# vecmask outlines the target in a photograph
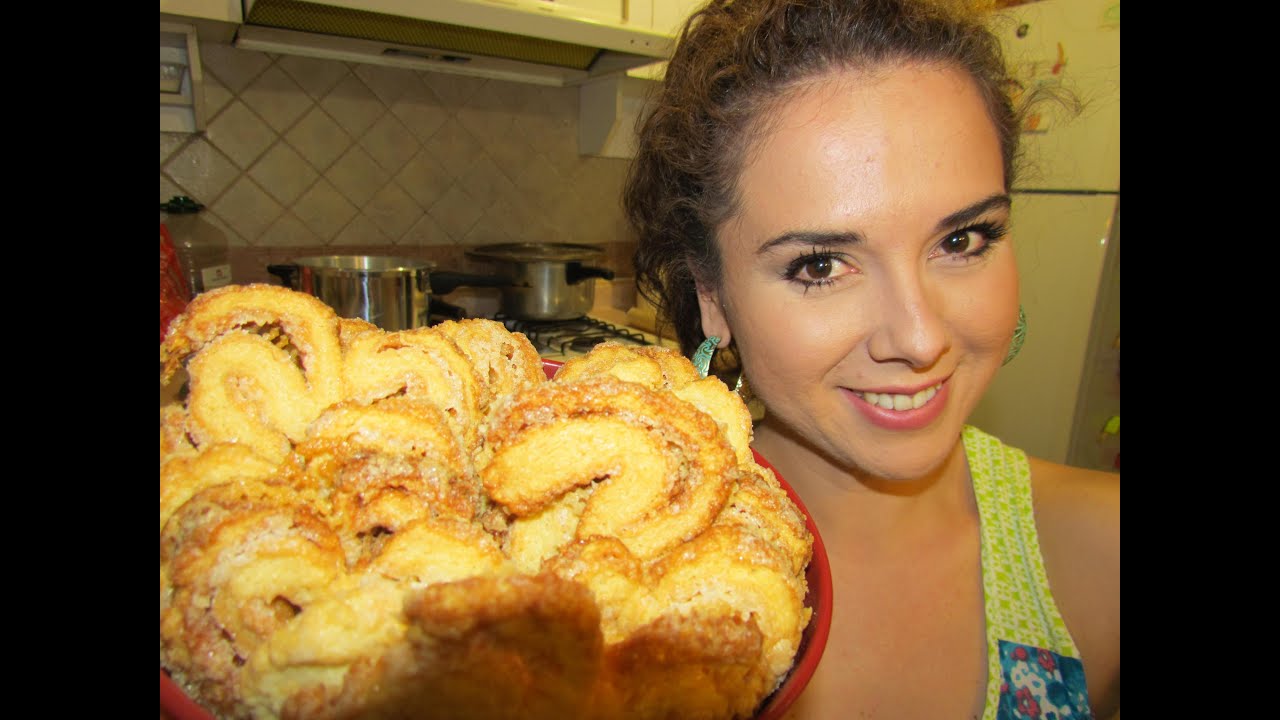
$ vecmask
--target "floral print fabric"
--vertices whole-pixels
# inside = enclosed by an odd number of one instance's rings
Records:
[[[1042,648],[1001,640],[999,646],[1002,679],[997,720],[1058,720],[1088,718],[1094,717],[1089,706],[1082,662],[1076,658],[1063,656]]]

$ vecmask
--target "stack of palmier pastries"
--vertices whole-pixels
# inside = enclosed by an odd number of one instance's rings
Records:
[[[809,618],[805,572],[814,543],[801,514],[772,473],[753,460],[749,410],[719,379],[699,377],[689,361],[670,349],[605,343],[565,363],[550,381],[529,339],[492,320],[471,319],[391,333],[361,320],[342,319],[318,299],[286,288],[257,284],[221,288],[199,295],[172,324],[161,347],[161,386],[185,370],[186,392],[160,410],[160,664],[187,694],[221,718],[748,718],[790,672]]]

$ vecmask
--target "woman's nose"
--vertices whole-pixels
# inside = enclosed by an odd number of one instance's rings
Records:
[[[927,367],[933,365],[949,347],[950,342],[942,313],[941,299],[931,297],[922,287],[887,293],[882,302],[881,319],[868,341],[868,350],[872,358],[878,362],[904,362],[914,367]]]

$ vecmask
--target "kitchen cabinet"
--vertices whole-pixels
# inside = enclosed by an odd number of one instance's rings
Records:
[[[697,9],[707,1],[705,0],[653,0],[653,28],[672,36],[676,36],[687,18]]]
[[[159,0],[160,22],[172,22],[193,26],[200,41],[230,43],[237,27],[244,19],[240,0]]]
[[[636,124],[645,111],[649,95],[657,90],[658,82],[632,76],[628,73],[615,75],[585,83],[579,87],[579,154],[603,157],[628,159],[635,156],[637,143]]]
[[[627,70],[626,74],[608,77],[583,84],[580,88],[579,149],[581,154],[624,159],[634,157],[636,146],[636,121],[644,114],[649,96],[657,90],[665,74],[667,61],[661,61]],[[653,0],[651,7],[653,28],[673,37],[677,36],[686,20],[706,0]]]
[[[161,66],[160,131],[196,133],[204,129],[206,120],[204,108],[203,83],[199,47],[200,42],[230,43],[242,19],[241,0],[160,0],[160,62]]]
[[[160,131],[197,133],[205,128],[205,114],[201,64],[195,27],[189,24],[160,21]]]

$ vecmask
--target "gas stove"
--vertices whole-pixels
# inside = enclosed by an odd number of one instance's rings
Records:
[[[600,342],[612,341],[639,346],[661,344],[658,338],[637,329],[614,323],[589,315],[567,320],[531,320],[516,318],[498,313],[485,317],[502,323],[509,331],[522,333],[528,338],[541,357],[558,360],[584,354]],[[432,325],[447,319],[460,320],[468,315],[462,308],[432,298],[428,322]]]
[[[643,333],[587,316],[573,319],[540,321],[524,320],[497,315],[493,319],[503,323],[508,330],[524,334],[534,346],[540,356],[550,358],[570,357],[587,353],[598,343],[610,340],[633,345],[653,345]]]

